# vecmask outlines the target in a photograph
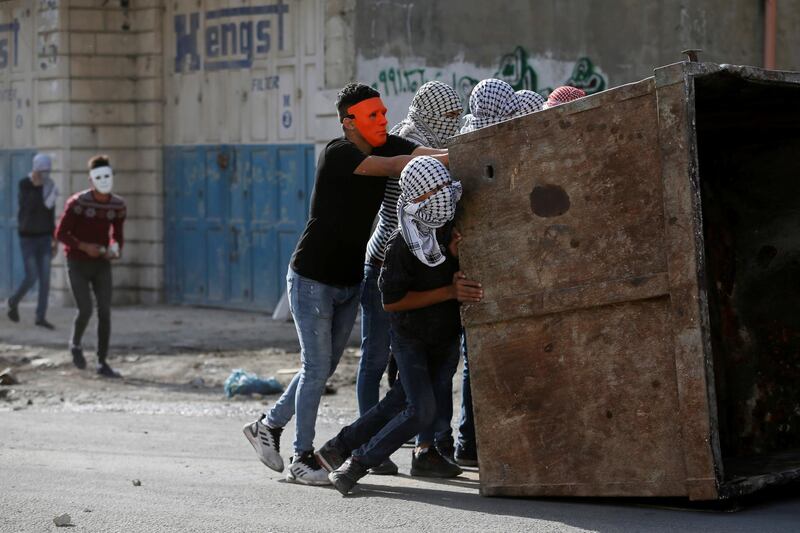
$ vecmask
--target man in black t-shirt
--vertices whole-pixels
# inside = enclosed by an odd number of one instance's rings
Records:
[[[301,347],[302,368],[276,404],[258,420],[246,425],[243,430],[262,463],[280,473],[284,467],[279,441],[282,430],[293,415],[297,414],[294,452],[287,476],[287,480],[312,485],[330,484],[327,474],[313,455],[314,430],[318,406],[328,378],[335,370],[351,332],[359,305],[365,251],[375,217],[382,201],[387,179],[395,179],[414,156],[431,155],[448,164],[447,151],[421,147],[386,132],[386,110],[377,91],[366,85],[353,83],[343,88],[337,96],[337,109],[345,137],[332,140],[320,154],[308,222],[294,252],[287,277],[287,292]]]

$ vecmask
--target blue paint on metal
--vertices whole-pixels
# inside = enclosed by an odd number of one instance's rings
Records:
[[[19,244],[17,215],[18,207],[18,182],[30,172],[32,160],[35,151],[27,149],[17,150],[0,150],[0,297],[7,298],[16,288],[24,277],[24,268]],[[27,299],[33,297],[34,293],[29,293]]]
[[[285,288],[285,277],[291,254],[307,219],[309,196],[314,183],[314,145],[215,145],[166,147],[164,151],[165,189],[165,265],[166,293],[168,302],[264,310],[273,310]]]

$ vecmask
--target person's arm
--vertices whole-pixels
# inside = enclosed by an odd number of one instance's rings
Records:
[[[449,169],[449,154],[448,149],[442,149],[430,148],[422,146],[418,146],[412,153],[413,156],[431,156],[437,159],[441,162]]]
[[[483,290],[480,283],[468,279],[461,271],[454,273],[453,284],[426,291],[408,291],[402,299],[389,304],[384,303],[384,310],[390,312],[407,311],[426,307],[452,299],[455,299],[463,303],[476,303],[481,301],[483,297]]]
[[[116,217],[112,223],[111,232],[111,242],[116,242],[119,246],[119,251],[117,255],[108,258],[117,259],[121,257],[124,241],[124,230],[125,210],[122,210],[122,214]]]
[[[96,244],[83,242],[76,238],[73,233],[78,217],[73,210],[73,203],[68,200],[63,211],[55,232],[55,236],[57,240],[72,248],[79,249],[91,257],[95,258],[100,256],[100,246]]]
[[[358,165],[354,172],[355,174],[382,177],[392,177],[397,178],[408,163],[413,159],[413,155],[400,155],[392,157],[368,156]]]

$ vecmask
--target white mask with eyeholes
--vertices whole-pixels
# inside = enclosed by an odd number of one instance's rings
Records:
[[[113,188],[113,169],[109,166],[104,166],[96,168],[90,170],[90,175],[91,181],[96,191],[102,194],[110,194]]]

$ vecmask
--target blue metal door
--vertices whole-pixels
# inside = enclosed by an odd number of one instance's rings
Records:
[[[31,150],[9,150],[0,152],[0,297],[7,298],[21,282],[24,276],[24,267],[20,249],[17,229],[18,193],[18,182],[30,172],[32,159],[35,152]],[[29,293],[29,299],[34,294]]]
[[[165,209],[165,261],[166,293],[169,302],[270,310],[276,305],[285,287],[285,276],[290,257],[307,217],[309,192],[314,180],[313,145],[245,145],[241,146],[206,146],[166,148],[164,157],[166,202]]]

